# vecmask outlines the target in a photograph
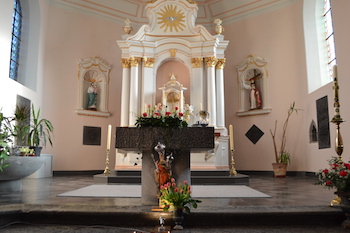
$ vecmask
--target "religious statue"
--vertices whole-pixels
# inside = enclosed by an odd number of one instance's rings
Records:
[[[253,78],[251,81],[251,88],[249,97],[250,103],[250,109],[257,109],[261,107],[261,102],[260,93],[258,89],[255,85],[255,82]]]
[[[96,112],[97,108],[96,106],[97,104],[97,88],[94,83],[95,82],[91,82],[91,84],[87,91],[88,95],[88,104],[87,109],[90,110],[95,110]]]
[[[154,148],[157,153],[159,158],[157,162],[155,161],[153,153],[152,156],[153,160],[155,164],[156,168],[154,171],[155,180],[157,184],[159,189],[160,189],[160,187],[168,182],[169,182],[172,177],[171,165],[174,158],[171,154],[165,157],[165,145],[158,142],[158,143]]]

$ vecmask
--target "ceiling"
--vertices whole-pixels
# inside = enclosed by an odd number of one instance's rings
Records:
[[[196,24],[201,24],[205,26],[213,25],[213,20],[219,18],[223,21],[223,25],[241,20],[247,18],[266,13],[289,5],[295,2],[297,0],[196,0],[198,7],[198,14]],[[123,23],[127,17],[131,22],[131,25],[140,26],[148,23],[148,19],[144,10],[144,6],[151,0],[47,0],[50,4],[68,9],[77,11],[89,15]]]

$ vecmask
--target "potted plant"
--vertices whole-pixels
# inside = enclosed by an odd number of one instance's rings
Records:
[[[15,123],[13,126],[13,135],[15,139],[15,144],[18,146],[26,146],[27,144],[28,139],[27,138],[29,133],[30,117],[30,108],[26,105],[16,105],[16,108],[15,108],[13,121],[15,121]]]
[[[275,155],[275,163],[272,164],[274,172],[274,176],[277,177],[284,177],[286,176],[287,166],[290,162],[291,158],[290,157],[290,153],[286,151],[285,146],[286,148],[286,144],[287,136],[286,134],[289,121],[291,115],[295,112],[297,113],[299,109],[295,109],[295,102],[293,102],[288,110],[287,118],[286,119],[283,125],[281,143],[279,151],[277,148],[276,139],[277,123],[277,119],[275,122],[275,126],[274,131],[270,130],[271,135],[272,137]]]
[[[52,143],[51,134],[52,134],[54,129],[52,124],[49,120],[40,118],[40,107],[37,112],[35,111],[34,106],[32,103],[31,116],[32,120],[31,118],[30,128],[28,136],[28,144],[30,148],[35,150],[35,154],[36,156],[40,156],[41,151],[42,147],[41,145],[46,146],[47,141],[50,141],[49,142],[52,147]]]
[[[2,112],[0,112],[0,171],[3,172],[3,169],[9,166],[9,164],[4,162],[9,159],[9,147],[8,143],[11,141],[10,138],[11,134],[6,121],[9,120],[5,117],[4,117]]]
[[[173,229],[178,230],[182,230],[183,228],[181,224],[183,220],[183,213],[190,214],[190,207],[197,208],[197,203],[201,202],[200,200],[196,200],[191,197],[191,186],[185,180],[183,184],[181,183],[177,185],[174,178],[170,179],[172,181],[165,184],[160,187],[160,197],[159,195],[160,204],[163,208],[164,211],[173,211],[173,218],[176,224]]]

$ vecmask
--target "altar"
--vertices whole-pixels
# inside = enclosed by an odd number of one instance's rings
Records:
[[[142,128],[130,127],[116,127],[116,142],[115,147],[120,150],[129,151],[138,151],[142,152],[141,193],[142,197],[141,199],[143,204],[150,205],[158,205],[158,200],[157,195],[158,189],[157,184],[154,178],[154,172],[155,166],[152,157],[155,153],[154,148],[158,142],[164,143],[166,145],[166,149],[170,149],[174,150],[172,168],[172,177],[176,179],[176,181],[181,183],[185,180],[191,185],[190,156],[190,151],[206,151],[214,148],[214,127],[197,127],[175,128],[149,127]]]

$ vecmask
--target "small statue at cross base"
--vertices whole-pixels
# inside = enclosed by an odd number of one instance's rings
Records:
[[[169,182],[172,177],[172,174],[171,165],[174,158],[171,152],[171,154],[165,157],[165,145],[158,142],[158,143],[154,148],[157,153],[159,158],[158,161],[155,161],[153,153],[152,156],[153,160],[155,164],[156,168],[154,171],[154,175],[159,191],[160,187],[168,182]]]

